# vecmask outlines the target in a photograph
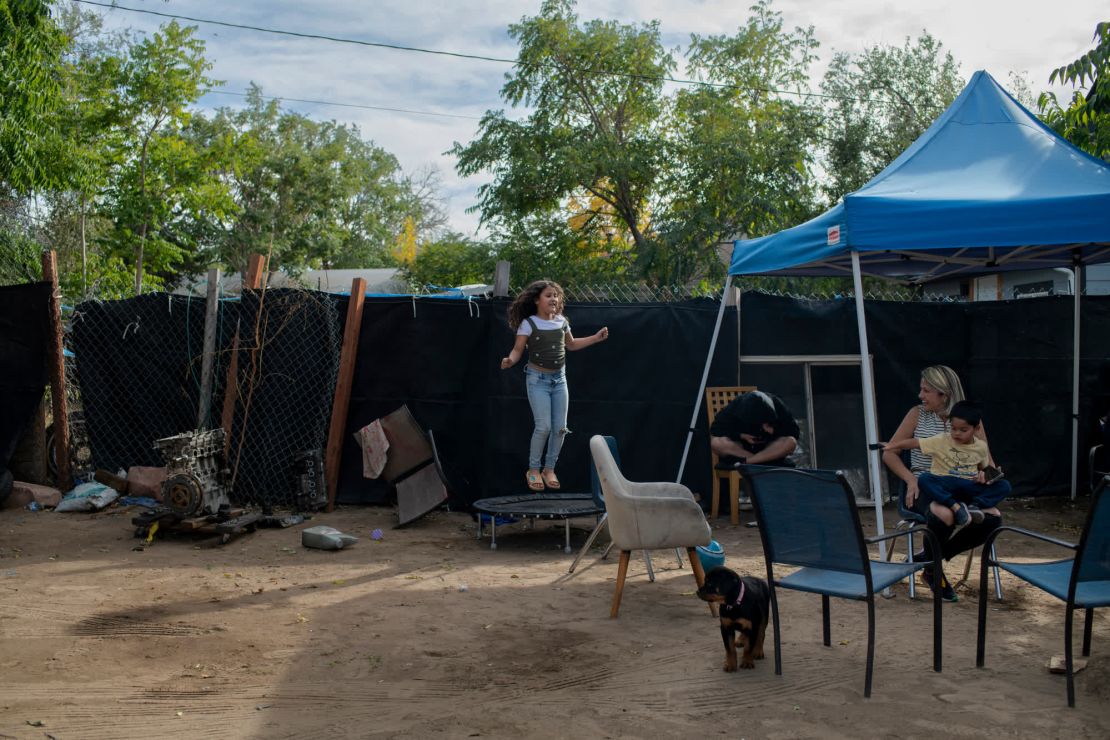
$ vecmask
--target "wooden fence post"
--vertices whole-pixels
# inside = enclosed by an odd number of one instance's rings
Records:
[[[57,464],[57,486],[64,492],[73,488],[69,451],[69,434],[63,342],[63,330],[61,318],[61,297],[58,280],[56,262],[56,253],[52,250],[45,250],[42,254],[43,279],[51,284],[51,294],[49,306],[51,339],[49,353],[49,366],[53,412],[53,418],[55,453]]]
[[[325,465],[328,501],[326,511],[333,511],[336,499],[338,476],[349,404],[351,387],[353,379],[367,283],[363,278],[355,278],[352,284],[347,313],[334,396],[327,446]]]
[[[218,316],[218,299],[220,272],[219,268],[212,268],[208,271],[205,320],[202,357],[201,386],[197,422],[196,428],[200,430],[208,428],[214,370],[214,356],[216,340],[216,332]]]

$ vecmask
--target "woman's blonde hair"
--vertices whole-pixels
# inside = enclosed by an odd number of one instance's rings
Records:
[[[965,400],[965,393],[958,374],[948,366],[937,365],[925,368],[921,374],[921,378],[928,386],[945,395],[945,415],[950,414],[952,408],[956,403]]]

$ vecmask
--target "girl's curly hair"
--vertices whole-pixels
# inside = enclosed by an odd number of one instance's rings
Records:
[[[559,303],[556,313],[563,313],[565,293],[559,284],[551,280],[544,279],[535,281],[526,287],[517,297],[511,305],[508,311],[508,321],[511,328],[515,331],[524,322],[526,318],[537,313],[536,301],[546,288],[554,288],[557,293]]]

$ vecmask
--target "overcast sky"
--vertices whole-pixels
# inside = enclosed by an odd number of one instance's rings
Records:
[[[318,120],[334,120],[357,125],[364,136],[395,155],[408,173],[432,166],[439,171],[452,229],[474,234],[479,215],[464,212],[475,203],[475,189],[485,178],[461,179],[454,172],[454,158],[444,153],[457,141],[470,142],[484,111],[502,107],[498,92],[510,67],[506,64],[284,36],[197,22],[198,36],[206,42],[213,77],[223,81],[220,90],[242,94],[252,80],[268,95],[423,112],[407,113],[286,101],[284,106]],[[1035,93],[1046,87],[1049,72],[1091,48],[1095,24],[1110,17],[1107,0],[918,0],[912,3],[869,0],[775,0],[788,28],[812,25],[820,44],[818,64],[811,73],[815,89],[833,51],[855,52],[878,44],[897,45],[927,30],[954,55],[966,80],[976,70],[985,69],[1006,87],[1011,72],[1026,73]],[[539,0],[165,0],[118,0],[116,10],[83,6],[105,14],[109,27],[127,26],[148,33],[171,19],[124,10],[131,8],[304,33],[510,59],[517,54],[506,27],[540,10]],[[579,19],[614,19],[629,24],[659,19],[667,48],[686,47],[691,34],[732,34],[746,22],[750,3],[719,0],[579,0]],[[241,96],[210,93],[199,102],[203,108],[240,107]]]

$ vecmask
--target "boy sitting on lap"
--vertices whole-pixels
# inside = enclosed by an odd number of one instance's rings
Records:
[[[988,480],[985,469],[995,470],[987,443],[974,435],[981,429],[982,415],[977,405],[968,401],[962,401],[954,405],[949,415],[950,431],[923,439],[910,438],[897,443],[884,445],[884,449],[899,450],[918,448],[932,459],[930,471],[917,478],[920,491],[928,496],[932,513],[937,516],[943,509],[950,509],[958,528],[972,521],[979,522],[983,520],[983,509],[992,509],[1012,492],[1011,485],[999,475]]]

